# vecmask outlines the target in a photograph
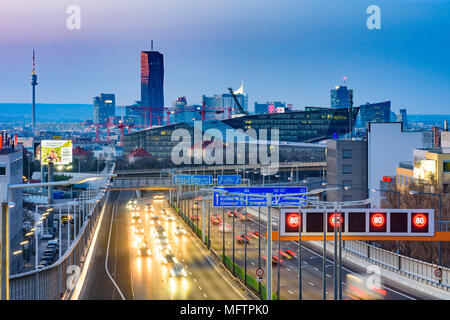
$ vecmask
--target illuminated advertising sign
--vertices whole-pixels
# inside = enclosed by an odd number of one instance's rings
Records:
[[[41,143],[40,154],[41,164],[47,164],[50,162],[57,165],[60,164],[65,165],[63,164],[68,164],[72,162],[72,140],[43,140]]]
[[[417,161],[418,160],[414,161],[414,179],[421,180],[430,181],[432,175],[436,178],[436,161],[434,160],[423,160]]]

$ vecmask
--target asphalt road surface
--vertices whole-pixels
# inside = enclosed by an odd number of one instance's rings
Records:
[[[170,299],[226,300],[231,299],[239,300],[251,298],[248,294],[237,286],[234,279],[226,274],[214,261],[211,254],[202,246],[200,242],[176,215],[167,210],[168,214],[164,214],[168,206],[163,193],[147,192],[139,199],[134,191],[115,191],[110,194],[105,210],[104,216],[97,241],[92,261],[79,298],[91,300],[98,299],[108,300],[129,299],[147,300]],[[186,276],[171,276],[171,272],[174,268],[174,262],[164,263],[163,254],[165,250],[160,251],[158,241],[152,236],[156,234],[156,225],[160,225],[166,236],[169,246],[168,250],[174,255],[175,261],[181,264]],[[144,232],[141,241],[137,241],[135,224],[132,223],[132,211],[137,212],[141,219]],[[142,256],[138,254],[138,248],[142,246],[142,240],[146,241],[150,256]],[[175,235],[176,226],[186,229],[186,234]],[[130,200],[136,200],[136,210],[131,210],[127,206]],[[152,216],[158,216],[152,220]]]

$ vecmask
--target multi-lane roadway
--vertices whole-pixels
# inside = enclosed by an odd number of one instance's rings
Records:
[[[89,271],[81,292],[80,299],[135,299],[139,300],[176,299],[218,299],[222,300],[233,299],[251,299],[250,295],[236,284],[236,280],[229,276],[213,258],[210,252],[205,249],[180,218],[169,209],[164,195],[153,192],[144,193],[140,198],[133,191],[116,191],[111,194],[106,206],[104,216],[95,248],[93,259],[89,267]],[[162,249],[158,237],[164,235],[166,247]],[[147,244],[148,250],[140,250],[143,240]],[[166,262],[168,252],[173,258]],[[138,232],[138,228],[144,229]]]

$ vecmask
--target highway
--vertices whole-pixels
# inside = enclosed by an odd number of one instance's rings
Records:
[[[161,192],[161,197],[154,192],[143,193],[143,198],[137,198],[135,191],[113,191],[106,205],[105,214],[103,219],[96,245],[92,262],[80,295],[80,299],[118,300],[122,299],[151,300],[189,299],[198,300],[234,300],[251,299],[247,292],[239,288],[236,284],[236,280],[226,274],[220,264],[215,263],[210,252],[205,249],[180,218],[170,213],[164,214],[168,205]],[[164,254],[166,249],[160,251],[157,239],[152,236],[159,234],[155,227],[159,225],[160,230],[165,234],[169,245],[168,249],[173,254],[175,262],[164,263]],[[137,211],[143,230],[142,242],[136,240],[138,221],[132,222]],[[186,276],[171,276],[176,262],[181,264]],[[142,256],[138,253],[144,239],[149,250],[149,256]],[[185,234],[175,235],[176,227],[185,229]],[[134,210],[127,206],[131,199],[135,204]]]
[[[255,278],[256,269],[260,266],[266,271],[265,253],[266,241],[264,237],[260,238],[261,258],[258,258],[258,238],[255,232],[260,232],[263,236],[266,232],[265,209],[261,207],[261,224],[258,223],[257,209],[253,208],[252,214],[247,221],[247,232],[245,232],[245,224],[242,217],[235,217],[235,235],[241,236],[246,233],[250,239],[247,245],[247,273]],[[322,251],[307,242],[302,242],[302,298],[309,300],[321,300],[323,296],[323,260]],[[299,278],[298,263],[298,242],[281,242],[281,252],[280,256],[282,261],[280,269],[280,298],[285,299],[298,299]],[[397,283],[388,282],[381,274],[381,290],[376,295],[376,299],[397,300],[418,300],[433,299],[420,292],[416,292]],[[360,299],[353,288],[347,284],[347,274],[367,276],[366,270],[343,261],[342,277],[343,291],[343,299]],[[334,299],[334,283],[333,256],[328,254],[325,266],[326,270],[326,285],[327,299]],[[233,208],[225,208],[225,222],[229,227],[229,232],[225,232],[225,253],[231,260],[233,253],[233,235],[232,231],[233,217],[226,213]],[[211,242],[214,249],[220,255],[223,251],[223,234],[221,224],[211,224]],[[235,262],[244,270],[245,250],[245,245],[235,238]],[[273,264],[272,289],[276,293],[278,281],[278,264]],[[222,208],[212,208],[210,215],[218,215],[223,218]],[[278,241],[273,241],[273,254],[278,257]],[[202,227],[201,210],[199,214],[198,226]],[[240,213],[245,213],[245,208],[237,208]],[[210,202],[205,202],[206,213]],[[208,222],[206,217],[205,225],[207,230]],[[278,214],[274,209],[274,217]],[[289,255],[287,251],[294,253]],[[272,228],[276,230],[276,225]]]

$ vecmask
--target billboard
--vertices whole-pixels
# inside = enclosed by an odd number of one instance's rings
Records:
[[[430,181],[434,177],[435,180],[436,176],[436,161],[434,160],[430,160],[427,159],[423,160],[415,160],[414,163],[414,179],[419,180]]]
[[[42,164],[47,164],[51,161],[54,164],[68,164],[72,162],[72,140],[41,140],[40,156]]]

